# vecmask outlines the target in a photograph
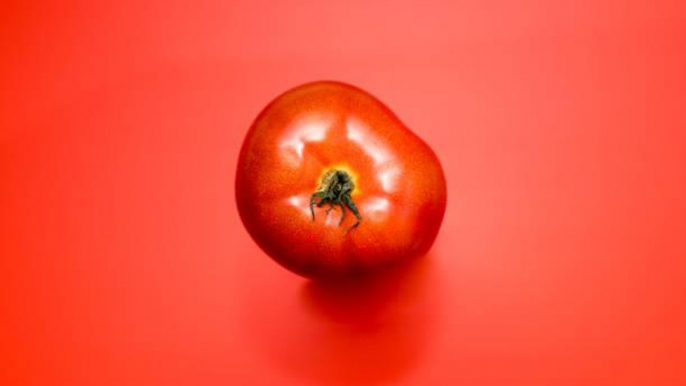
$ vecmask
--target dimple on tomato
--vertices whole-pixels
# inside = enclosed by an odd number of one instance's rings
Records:
[[[446,186],[444,174],[438,158],[428,145],[404,125],[391,110],[370,94],[353,86],[337,82],[314,82],[294,88],[277,97],[258,116],[246,136],[240,153],[235,186],[238,210],[243,223],[251,236],[265,253],[286,268],[305,277],[320,278],[370,272],[418,257],[428,252],[438,233],[446,208]]]

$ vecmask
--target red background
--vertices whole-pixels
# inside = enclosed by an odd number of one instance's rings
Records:
[[[686,385],[686,154],[686,8],[680,1],[445,1],[315,1],[113,1],[3,1],[0,10],[0,384],[89,384],[94,385],[159,384],[306,385],[324,384],[471,385]],[[320,79],[340,80],[362,87],[381,99],[434,148],[445,167],[450,197],[445,221],[432,252],[415,266],[375,283],[357,283],[349,288],[313,285],[275,265],[254,244],[240,223],[234,201],[233,183],[238,149],[253,118],[276,95],[297,84]]]

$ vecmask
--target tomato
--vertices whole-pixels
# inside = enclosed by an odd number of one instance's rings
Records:
[[[437,236],[446,208],[446,182],[439,160],[429,146],[403,124],[391,110],[370,94],[353,86],[337,82],[314,82],[294,88],[277,97],[259,114],[245,138],[239,157],[236,181],[236,198],[240,216],[248,232],[265,253],[286,268],[305,277],[322,278],[370,272],[426,254]]]

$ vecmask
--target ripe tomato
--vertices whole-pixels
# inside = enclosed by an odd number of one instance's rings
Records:
[[[363,90],[339,82],[314,82],[292,89],[279,96],[260,113],[247,134],[240,153],[236,181],[236,198],[241,219],[251,236],[265,252],[284,267],[306,277],[319,278],[371,271],[425,254],[436,238],[446,208],[446,183],[439,160],[429,146],[413,133],[381,102]]]

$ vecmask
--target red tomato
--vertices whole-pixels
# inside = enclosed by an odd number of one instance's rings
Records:
[[[413,133],[381,102],[363,90],[339,82],[315,82],[295,88],[279,96],[260,113],[247,134],[240,153],[236,181],[237,204],[242,221],[252,237],[265,252],[284,267],[306,277],[318,278],[373,271],[386,266],[420,256],[428,252],[437,235],[446,208],[446,183],[439,160],[429,146]]]

